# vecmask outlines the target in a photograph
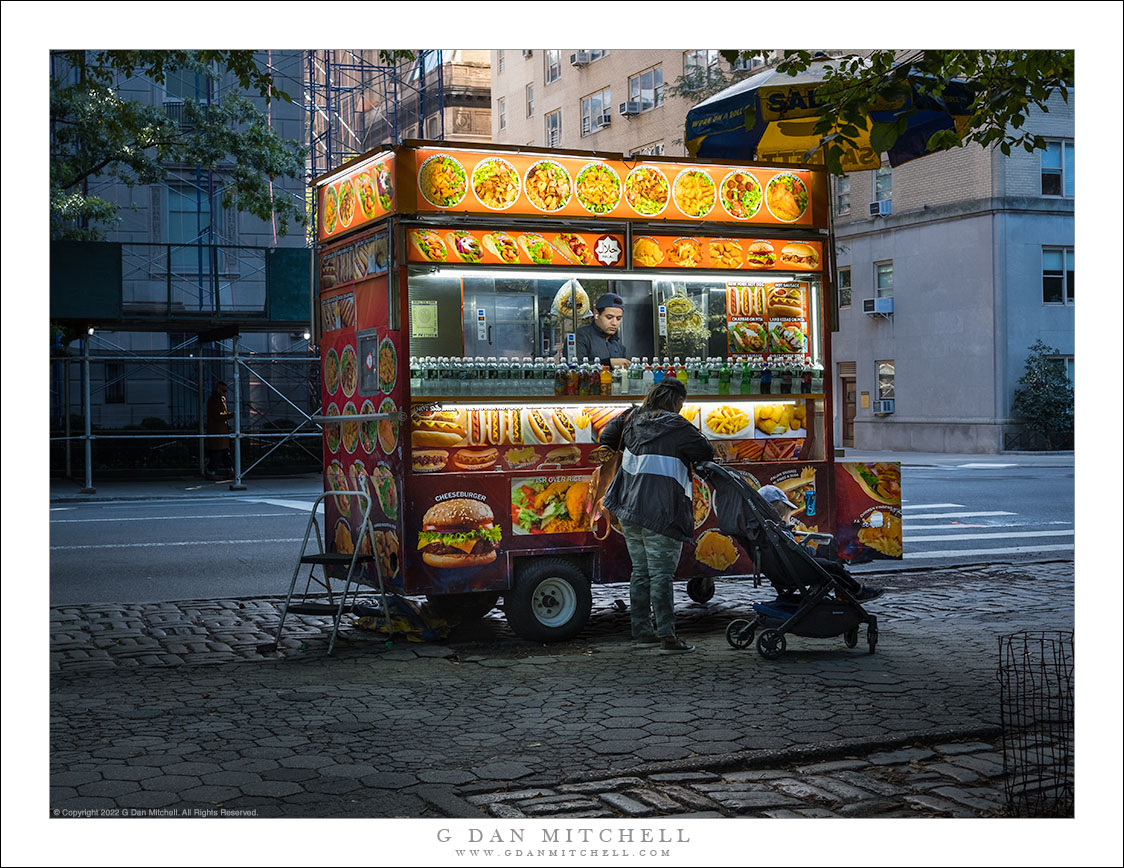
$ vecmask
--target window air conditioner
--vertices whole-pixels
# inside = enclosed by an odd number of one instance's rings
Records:
[[[571,66],[578,67],[582,67],[590,63],[590,51],[580,51],[570,55],[569,61]]]
[[[606,111],[599,117],[598,122],[600,126],[611,126],[611,111]]]
[[[630,117],[640,113],[640,100],[630,100],[630,101],[619,103],[619,114],[625,117]]]
[[[889,200],[875,202],[870,204],[869,209],[870,216],[890,216],[892,213],[892,202]]]
[[[524,58],[529,58],[533,55],[533,50],[525,49],[521,51]]]
[[[877,297],[863,300],[863,312],[867,314],[888,316],[893,314],[893,297]]]
[[[895,412],[895,399],[883,399],[874,401],[874,412],[878,415],[887,415]]]

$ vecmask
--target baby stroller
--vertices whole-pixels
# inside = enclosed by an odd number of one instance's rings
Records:
[[[841,574],[835,575],[814,559],[810,549],[784,532],[781,517],[740,475],[712,462],[704,462],[695,469],[714,488],[715,510],[721,531],[735,539],[749,554],[755,565],[754,585],[759,586],[763,574],[777,591],[777,600],[765,603],[753,603],[755,618],[734,620],[728,627],[726,637],[731,646],[740,649],[751,645],[758,630],[757,651],[767,659],[776,659],[786,650],[786,634],[814,638],[842,636],[847,648],[857,646],[860,625],[865,623],[869,653],[875,653],[878,634],[876,617],[868,613],[842,580],[847,575],[841,565],[833,568]],[[830,535],[810,535],[829,540]]]

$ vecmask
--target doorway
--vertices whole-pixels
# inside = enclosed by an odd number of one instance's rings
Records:
[[[843,447],[854,448],[854,421],[857,411],[856,377],[841,377],[841,394],[843,398],[842,407],[842,421],[841,442]]]

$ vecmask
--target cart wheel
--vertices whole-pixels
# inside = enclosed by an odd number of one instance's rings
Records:
[[[576,565],[569,561],[555,558],[535,558],[520,570],[513,589],[505,596],[505,615],[514,632],[522,638],[545,643],[567,640],[577,635],[588,621],[592,607],[592,597],[589,579]]]
[[[855,648],[858,642],[858,629],[857,627],[846,632],[843,636],[846,647],[851,648]]]
[[[867,633],[868,651],[869,654],[874,654],[875,652],[878,639],[878,631],[868,627]]]
[[[444,620],[456,623],[461,623],[481,619],[494,608],[499,598],[498,591],[442,595],[427,595],[427,602],[430,609],[436,616]]]
[[[757,650],[765,659],[776,659],[786,650],[786,642],[785,635],[774,629],[767,629],[760,636],[757,641]]]
[[[757,620],[738,619],[731,622],[726,631],[726,639],[730,646],[736,649],[744,649],[753,644]]]
[[[687,593],[691,600],[701,604],[705,604],[713,598],[715,593],[715,584],[713,578],[702,576],[697,576],[688,580],[686,589]]]

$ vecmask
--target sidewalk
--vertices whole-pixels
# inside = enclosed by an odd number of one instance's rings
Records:
[[[836,460],[843,462],[899,462],[905,467],[973,465],[977,466],[998,465],[1014,465],[1032,467],[1074,467],[1074,452],[1015,452],[991,454],[939,453],[895,451],[871,451],[846,448],[841,455],[836,452]]]
[[[272,638],[278,599],[55,608],[51,613],[51,810],[230,810],[270,817],[496,817],[995,816],[1002,811],[996,672],[997,636],[1015,631],[1073,629],[1072,562],[888,575],[889,592],[873,606],[881,627],[877,653],[846,649],[841,641],[792,638],[782,658],[767,662],[753,650],[734,651],[724,640],[725,627],[765,593],[745,583],[721,583],[709,605],[692,604],[676,589],[680,633],[698,647],[694,654],[668,656],[632,648],[618,586],[596,587],[592,623],[577,641],[542,647],[513,637],[499,613],[455,630],[442,644],[385,643],[385,637],[357,631],[328,659],[323,619],[296,619],[283,637],[282,653],[260,655],[256,647]]]

